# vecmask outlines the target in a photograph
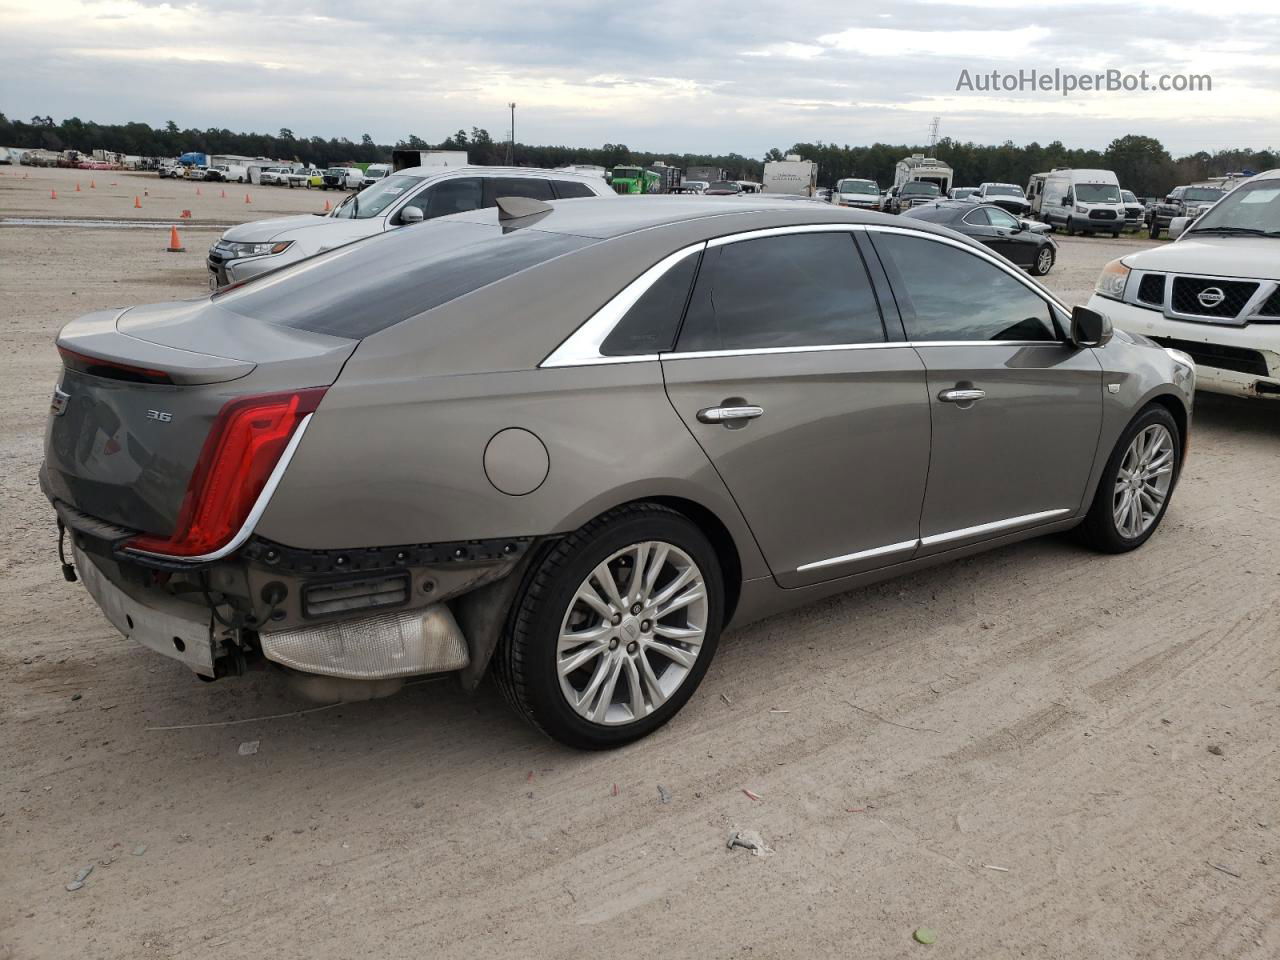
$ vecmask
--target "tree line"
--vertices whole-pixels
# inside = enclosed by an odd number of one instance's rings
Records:
[[[775,148],[759,159],[736,154],[668,153],[632,150],[624,144],[606,143],[599,147],[515,144],[514,161],[520,165],[546,167],[585,164],[605,166],[662,162],[684,169],[696,165],[722,168],[733,179],[761,180],[764,161],[794,153],[819,164],[819,182],[826,187],[847,176],[874,179],[883,187],[892,184],[896,162],[911,153],[926,153],[946,162],[955,170],[956,185],[973,185],[989,181],[1026,184],[1031,174],[1061,167],[1114,169],[1122,185],[1141,196],[1163,195],[1175,185],[1242,170],[1262,171],[1280,166],[1280,157],[1275,150],[1226,149],[1174,158],[1158,140],[1141,134],[1116,138],[1104,150],[1067,148],[1062,142],[987,145],[944,138],[931,150],[918,145],[875,143],[866,147],[819,142],[796,143],[786,150]],[[57,122],[50,116],[35,116],[29,121],[11,120],[0,113],[0,146],[88,152],[97,149],[152,158],[171,158],[187,152],[222,153],[293,160],[322,166],[390,161],[392,147],[467,150],[473,163],[491,166],[507,162],[509,143],[495,141],[484,128],[460,129],[436,144],[410,134],[393,145],[376,143],[367,132],[357,142],[347,138],[298,137],[287,127],[275,134],[239,133],[226,129],[181,129],[173,120],[158,128],[144,123],[100,124],[74,117]]]

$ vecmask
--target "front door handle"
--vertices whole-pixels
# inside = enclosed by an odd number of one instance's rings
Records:
[[[941,391],[938,395],[938,399],[943,402],[962,404],[970,403],[986,398],[985,390],[974,388],[954,388]]]
[[[747,404],[740,405],[711,407],[699,410],[696,415],[698,421],[708,424],[739,425],[762,416],[764,412],[763,407]]]

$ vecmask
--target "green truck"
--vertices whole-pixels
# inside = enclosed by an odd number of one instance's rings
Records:
[[[610,184],[615,192],[623,195],[655,193],[662,191],[663,181],[662,176],[650,170],[637,166],[618,166],[611,171]]]

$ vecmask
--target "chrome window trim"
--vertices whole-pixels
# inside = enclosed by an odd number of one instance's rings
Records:
[[[227,544],[215,551],[195,556],[176,556],[152,551],[124,548],[124,552],[154,557],[174,562],[197,564],[221,559],[237,551],[251,535],[266,509],[310,423],[314,414],[305,415],[294,432],[241,527]]]
[[[1050,510],[1042,511],[954,530],[921,538],[921,545],[926,547],[1024,526],[1070,513],[1070,508],[1057,508]]]
[[[633,355],[612,357],[601,354],[602,345],[618,323],[643,295],[670,269],[687,257],[700,252],[708,245],[704,240],[676,251],[650,267],[609,300],[541,362],[540,368],[639,362],[657,360],[658,354]]]
[[[800,573],[822,568],[914,550],[921,544],[918,538],[910,540],[869,549],[845,555],[804,564],[796,568],[795,572]]]
[[[853,344],[820,344],[797,346],[701,351],[674,351],[641,355],[605,356],[600,351],[601,346],[625,314],[652,285],[677,263],[696,252],[738,242],[775,236],[830,232],[881,232],[916,237],[954,247],[985,261],[1018,281],[1060,313],[1059,322],[1069,323],[1070,312],[1057,298],[980,246],[910,228],[875,224],[826,223],[783,226],[746,231],[697,242],[674,252],[650,267],[595,312],[539,364],[539,368],[552,368],[689,359],[897,347],[956,346],[1042,346],[1063,342],[1056,340],[1032,341],[893,341]]]

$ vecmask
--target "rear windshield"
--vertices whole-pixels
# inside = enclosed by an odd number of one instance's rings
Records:
[[[350,244],[275,271],[212,297],[221,306],[244,316],[297,329],[357,340],[541,263],[597,242],[590,238],[548,233],[529,228],[505,231],[497,225],[440,221],[406,227]]]

